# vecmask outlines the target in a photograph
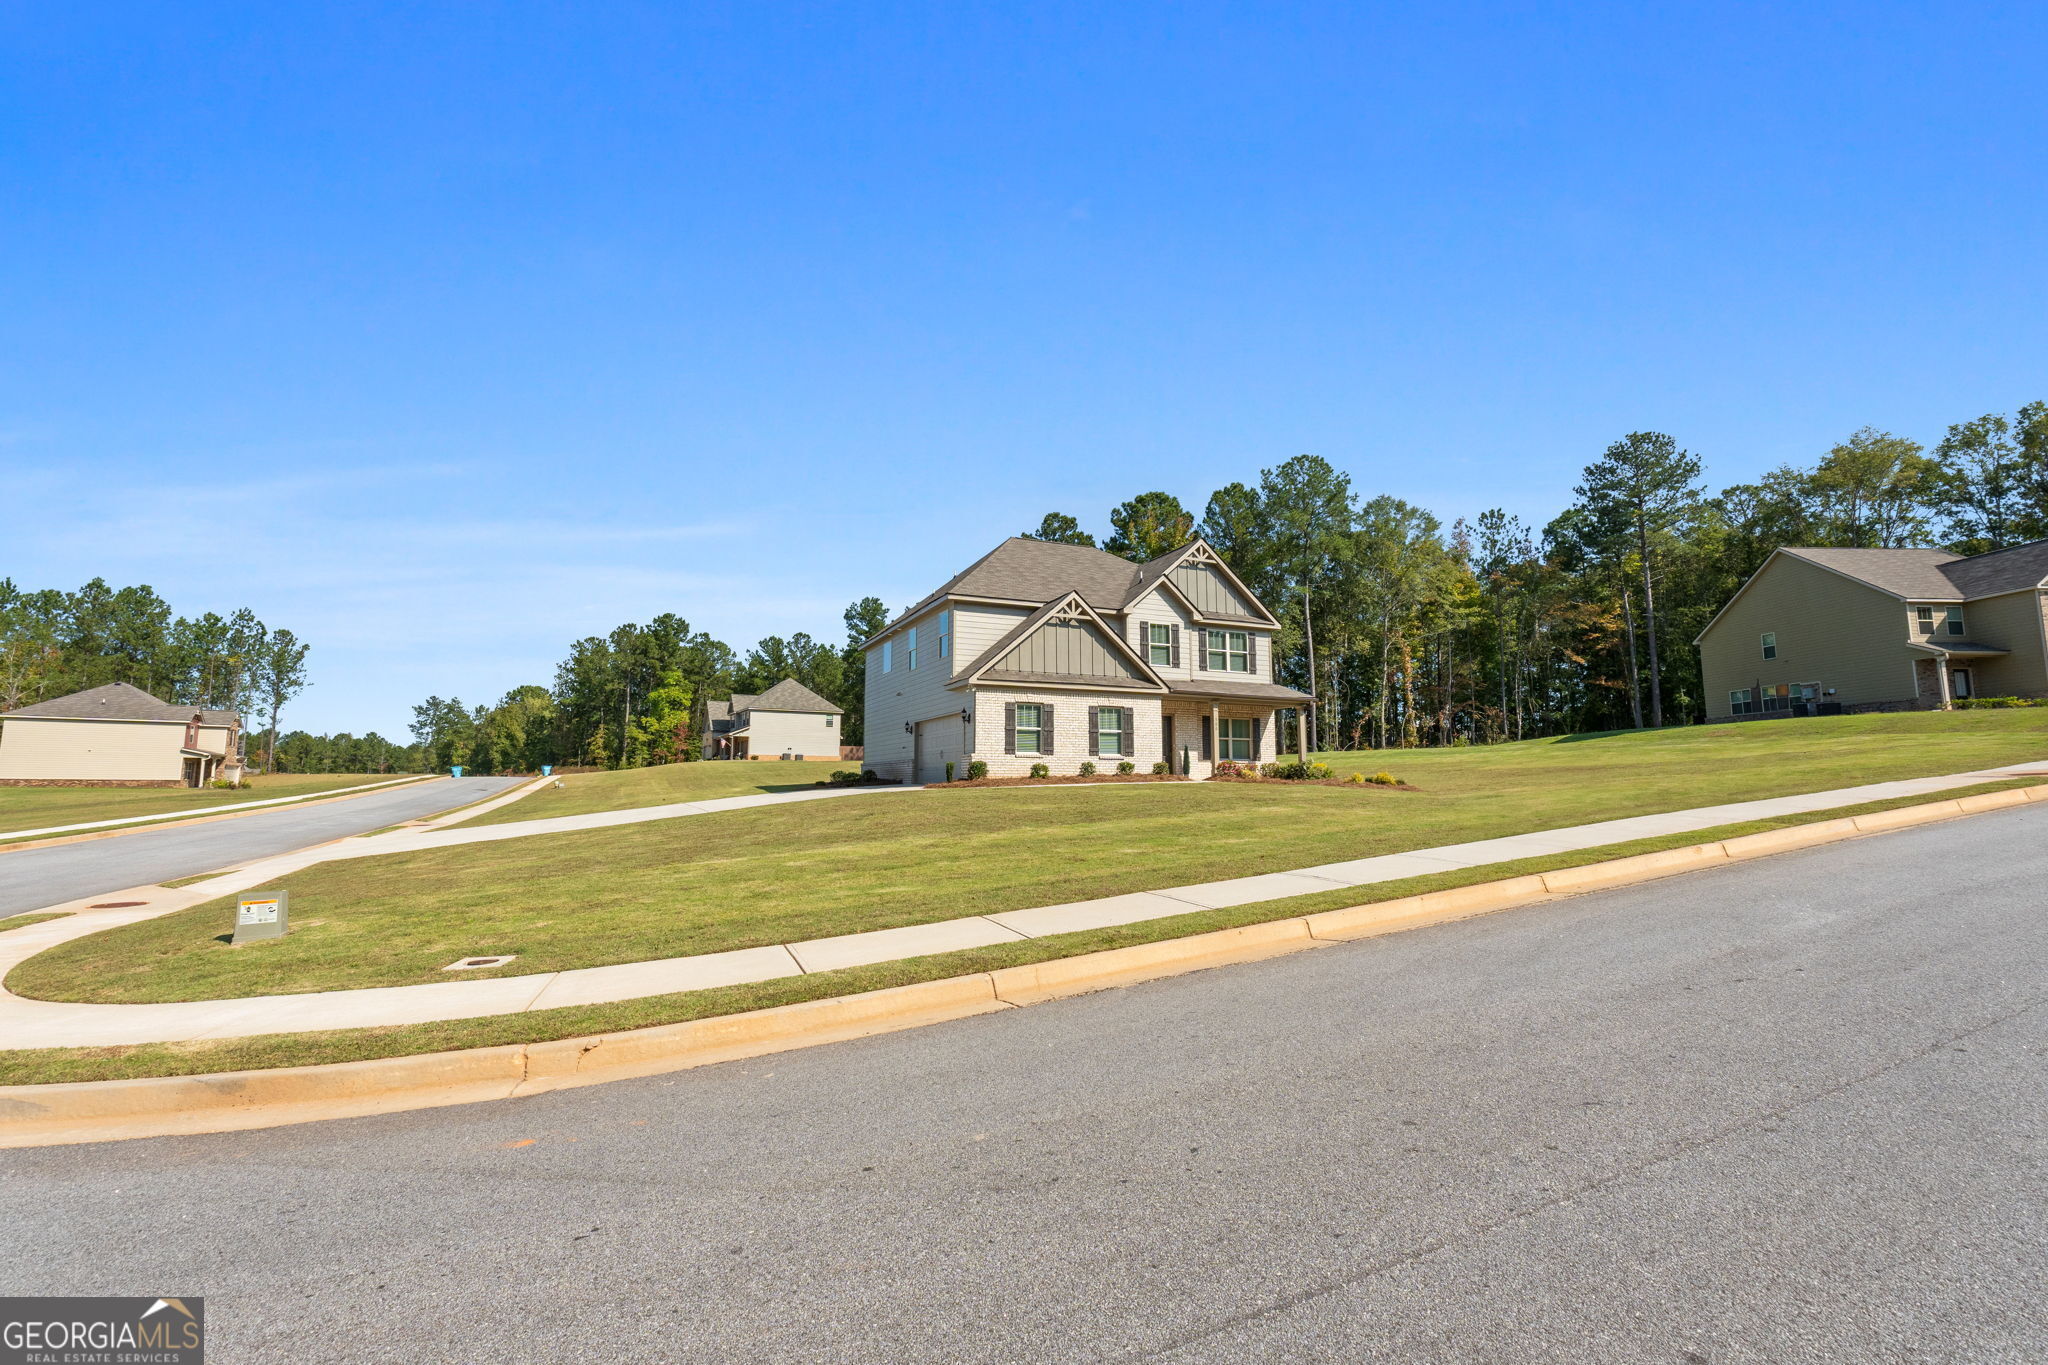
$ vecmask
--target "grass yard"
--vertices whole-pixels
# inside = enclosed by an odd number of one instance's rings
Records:
[[[402,774],[259,774],[250,778],[250,787],[243,790],[168,788],[0,787],[0,840],[10,831],[159,814],[197,812],[245,802],[306,795],[398,779]]]
[[[765,760],[704,762],[615,771],[563,775],[561,789],[546,785],[530,796],[462,823],[478,826],[718,798],[811,789],[834,771],[858,770],[858,762]]]
[[[988,789],[878,794],[317,865],[282,881],[293,893],[291,936],[234,950],[223,944],[233,906],[223,900],[60,945],[17,966],[6,985],[27,997],[109,1002],[176,1000],[446,981],[440,967],[464,955],[518,954],[499,974],[521,974],[757,946],[1225,878],[1625,816],[2048,758],[2048,716],[2025,710],[1802,720],[1555,740],[1447,752],[1338,756],[1347,767],[1390,768],[1422,789],[1412,792],[1267,783]]]

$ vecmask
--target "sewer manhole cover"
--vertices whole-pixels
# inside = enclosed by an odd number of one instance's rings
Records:
[[[146,901],[114,901],[92,904],[89,908],[97,909],[120,908],[129,908],[146,905]]]

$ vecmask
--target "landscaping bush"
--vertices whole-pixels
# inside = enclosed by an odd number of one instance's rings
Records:
[[[1378,785],[1389,786],[1399,785],[1399,779],[1389,772],[1382,770],[1372,775],[1368,781]]]
[[[1093,776],[1097,775],[1098,771],[1097,765],[1092,761],[1084,761],[1080,766],[1078,771],[1080,776]]]
[[[987,778],[989,774],[988,764],[984,761],[975,760],[969,763],[967,771],[969,780],[978,780]]]
[[[1320,762],[1303,763],[1296,760],[1266,765],[1265,775],[1288,781],[1323,781],[1333,777],[1333,771],[1328,764]]]
[[[209,782],[209,787],[214,789],[229,790],[239,790],[248,788],[251,784],[246,781],[239,781],[217,778]]]
[[[955,781],[955,764],[952,760],[945,763],[945,781],[950,782]]]
[[[1050,776],[1049,766],[1042,762],[1032,764],[1029,770],[1029,776],[1036,778],[1045,778]]]
[[[1234,779],[1245,775],[1247,770],[1245,765],[1235,761],[1219,760],[1212,765],[1212,777],[1220,779]]]
[[[1131,775],[1135,773],[1136,769],[1135,764],[1128,760],[1120,762],[1117,766],[1116,771],[1119,775]]]
[[[1170,775],[1171,770],[1169,764],[1163,761],[1153,763],[1151,771],[1153,775],[1159,776]]]
[[[1976,697],[1958,700],[1954,704],[1957,709],[2007,709],[2048,706],[2048,698],[2026,698],[2014,696],[2004,697]]]

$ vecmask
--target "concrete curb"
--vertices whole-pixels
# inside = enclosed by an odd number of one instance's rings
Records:
[[[0,854],[61,846],[118,837],[170,827],[185,828],[195,825],[248,817],[289,809],[294,810],[365,796],[442,779],[444,775],[426,774],[412,778],[296,800],[287,799],[249,809],[224,811],[212,814],[183,815],[170,813],[125,827],[0,845]]]
[[[1839,841],[2048,799],[2046,785],[1928,803],[1415,896],[963,976],[707,1019],[563,1040],[335,1064],[181,1077],[0,1087],[0,1149],[238,1130],[502,1099],[673,1071],[924,1026],[1185,973],[1382,935]]]

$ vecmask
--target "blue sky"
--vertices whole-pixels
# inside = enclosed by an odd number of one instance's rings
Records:
[[[245,605],[312,640],[314,684],[287,719],[310,728],[398,732],[426,693],[484,700],[550,673],[571,638],[671,609],[736,645],[797,629],[837,640],[843,605],[871,592],[898,606],[1054,508],[1100,529],[1111,504],[1158,486],[1198,508],[1212,488],[1306,450],[1449,519],[1500,504],[1538,523],[1556,512],[1581,466],[1626,430],[1665,429],[1703,456],[1717,485],[1819,453],[1866,422],[1932,441],[1947,423],[2048,395],[2046,11],[2040,5],[661,5],[233,6],[190,4],[0,7],[0,574],[32,586],[149,581],[185,612]]]

